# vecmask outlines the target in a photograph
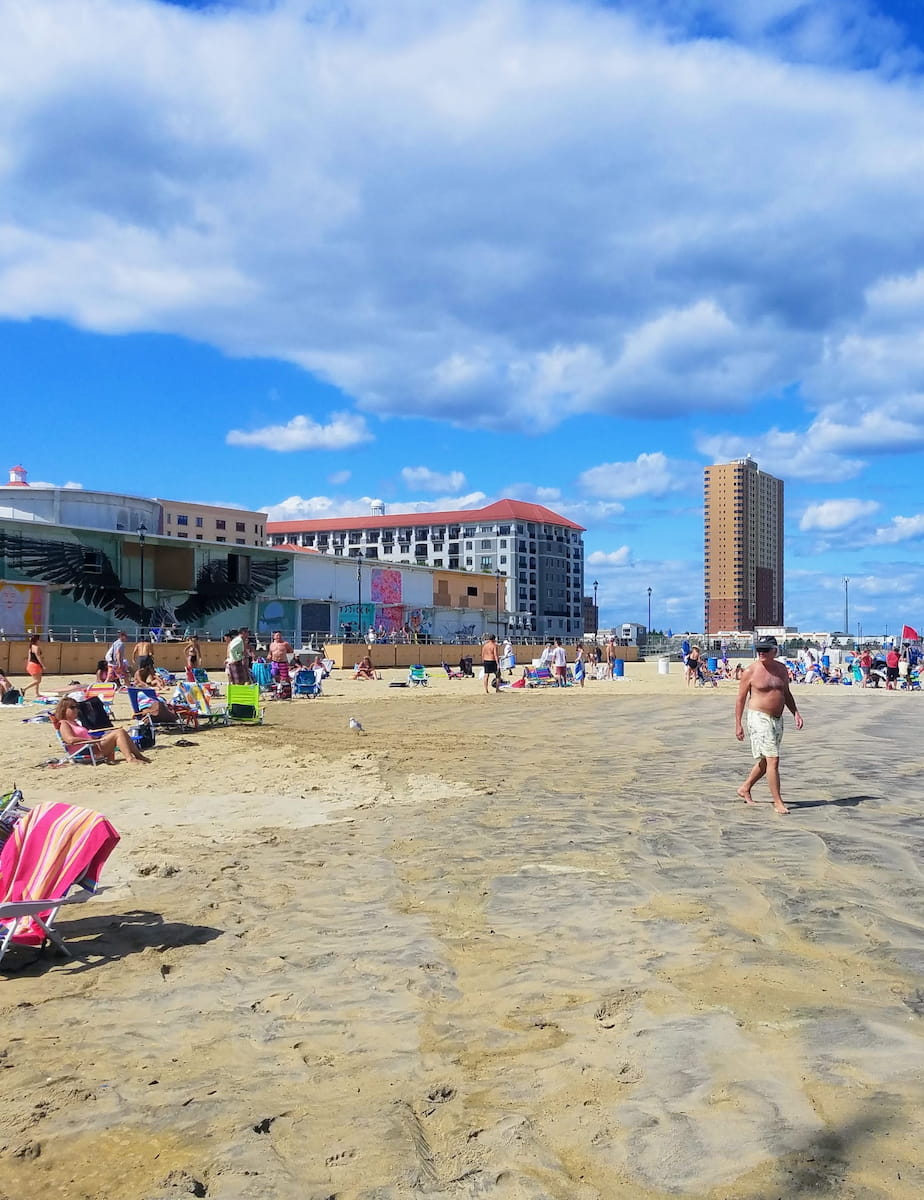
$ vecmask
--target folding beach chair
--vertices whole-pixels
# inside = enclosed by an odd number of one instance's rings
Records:
[[[203,722],[208,726],[219,724],[227,725],[227,712],[225,708],[215,705],[200,684],[182,680],[178,681],[174,698],[177,704],[182,706],[194,713],[198,722]]]
[[[444,671],[449,679],[460,679],[464,677],[463,672],[459,670],[453,670],[448,663],[443,662],[442,665]]]
[[[264,710],[261,706],[260,689],[257,684],[241,685],[228,684],[226,697],[227,703],[227,722],[234,724],[263,724]]]
[[[44,948],[49,940],[70,958],[71,954],[54,925],[61,906],[85,901],[98,892],[98,881],[103,866],[121,837],[114,827],[98,812],[61,803],[44,803],[26,811],[15,824],[0,853],[0,962],[12,944]],[[71,887],[79,887],[81,891],[68,896]]]
[[[426,670],[424,666],[420,664],[416,664],[409,667],[408,678],[408,682],[413,686],[428,686],[429,682],[429,678]]]
[[[145,697],[155,701],[161,699],[153,687],[142,688],[131,686],[126,689],[133,713],[139,722],[146,722],[152,729],[155,727],[165,732],[190,732],[198,729],[198,714],[195,708],[181,701],[171,705],[176,714],[176,720],[171,722],[165,721],[155,722],[150,713],[145,711]]]
[[[76,748],[65,743],[61,735],[58,721],[51,715],[50,721],[58,742],[64,755],[68,761],[76,765],[85,764],[96,765],[99,761],[104,761],[105,757],[93,742],[88,742]]]
[[[321,696],[321,687],[314,669],[304,667],[297,671],[294,677],[294,689],[293,693],[295,697],[303,696],[311,698]]]
[[[84,688],[83,690],[87,699],[98,698],[103,704],[108,715],[112,718],[113,712],[113,706],[117,689],[116,683],[93,683]]]
[[[176,679],[175,675],[164,668],[155,668],[155,675],[160,683],[165,686],[172,685],[175,683]]]

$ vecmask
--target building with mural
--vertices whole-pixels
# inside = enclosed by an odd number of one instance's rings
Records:
[[[165,630],[181,636],[194,631],[205,637],[220,638],[226,629],[246,625],[262,639],[278,629],[299,645],[313,638],[337,640],[344,634],[363,635],[370,626],[385,637],[453,641],[475,640],[487,631],[505,632],[507,616],[493,575],[435,570],[405,564],[393,566],[315,553],[299,548],[240,545],[204,535],[180,539],[164,527],[163,510],[158,500],[73,488],[29,487],[22,468],[16,467],[7,486],[0,488],[0,637],[12,641],[34,632],[64,640],[107,640],[121,627],[133,637],[141,629]],[[227,520],[247,519],[251,529],[262,515],[229,509]]]
[[[449,642],[473,642],[489,631],[504,636],[508,615],[500,605],[495,576],[442,571],[404,564],[391,566],[282,546],[277,549],[294,554],[294,589],[299,599],[296,635],[305,642],[313,638],[364,636],[371,627],[386,640],[433,640]]]
[[[385,515],[383,504],[376,504],[369,516],[352,518],[306,519],[266,523],[271,546],[293,545],[386,568],[408,563],[451,571],[468,571],[496,577],[503,595],[498,607],[508,615],[508,628],[544,636],[580,637],[583,633],[583,527],[540,505],[505,498],[481,509]]]

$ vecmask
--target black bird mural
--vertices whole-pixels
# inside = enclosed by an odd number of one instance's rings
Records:
[[[162,606],[144,608],[127,594],[106,553],[78,542],[36,538],[0,531],[0,555],[10,566],[28,577],[55,587],[63,594],[104,613],[112,613],[117,619],[148,627],[170,621],[193,624],[213,614],[231,609],[260,595],[287,570],[285,559],[250,559],[245,579],[240,578],[240,555],[216,557],[203,564],[198,572],[194,591],[179,605],[169,609]]]

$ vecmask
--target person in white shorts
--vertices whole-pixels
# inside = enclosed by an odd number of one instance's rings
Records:
[[[741,674],[735,710],[735,733],[738,740],[743,742],[745,734],[742,721],[747,703],[747,726],[755,765],[737,794],[749,804],[754,804],[750,789],[766,775],[775,811],[782,814],[789,813],[781,798],[779,765],[780,749],[783,733],[783,712],[787,707],[793,715],[795,727],[801,730],[804,722],[790,690],[788,673],[784,666],[776,661],[777,643],[775,637],[767,636],[756,642],[757,660]]]

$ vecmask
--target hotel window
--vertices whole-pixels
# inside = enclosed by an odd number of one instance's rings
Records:
[[[168,512],[166,518],[167,524],[171,524],[172,522],[172,514]]]
[[[444,564],[442,558],[438,559],[433,559],[433,566],[435,567],[442,568]]]
[[[493,557],[489,556],[481,556],[481,570],[489,570],[493,568]]]
[[[472,597],[478,597],[478,587],[469,586],[467,589],[467,596]]]
[[[219,536],[215,538],[218,543],[225,543],[227,539],[225,538],[227,537]]]
[[[184,532],[181,532],[176,535],[180,538],[188,538],[188,533]]]
[[[225,530],[226,528],[226,521],[222,519],[216,519],[215,526],[216,524],[216,529]],[[225,540],[223,539],[217,539],[220,540]]]
[[[484,550],[491,549],[493,544],[490,539],[485,539],[480,541],[480,549]]]
[[[201,528],[203,527],[203,518],[197,516],[195,519],[195,523],[196,527]]]
[[[177,517],[177,524],[182,526],[188,525],[188,519],[187,515],[183,514],[179,514]]]
[[[244,538],[236,538],[235,543],[239,545],[246,545],[246,539]]]
[[[235,528],[236,532],[242,533],[246,532],[245,523],[243,522],[236,522]]]
[[[196,534],[195,537],[196,540],[203,540],[203,535],[201,534]]]

